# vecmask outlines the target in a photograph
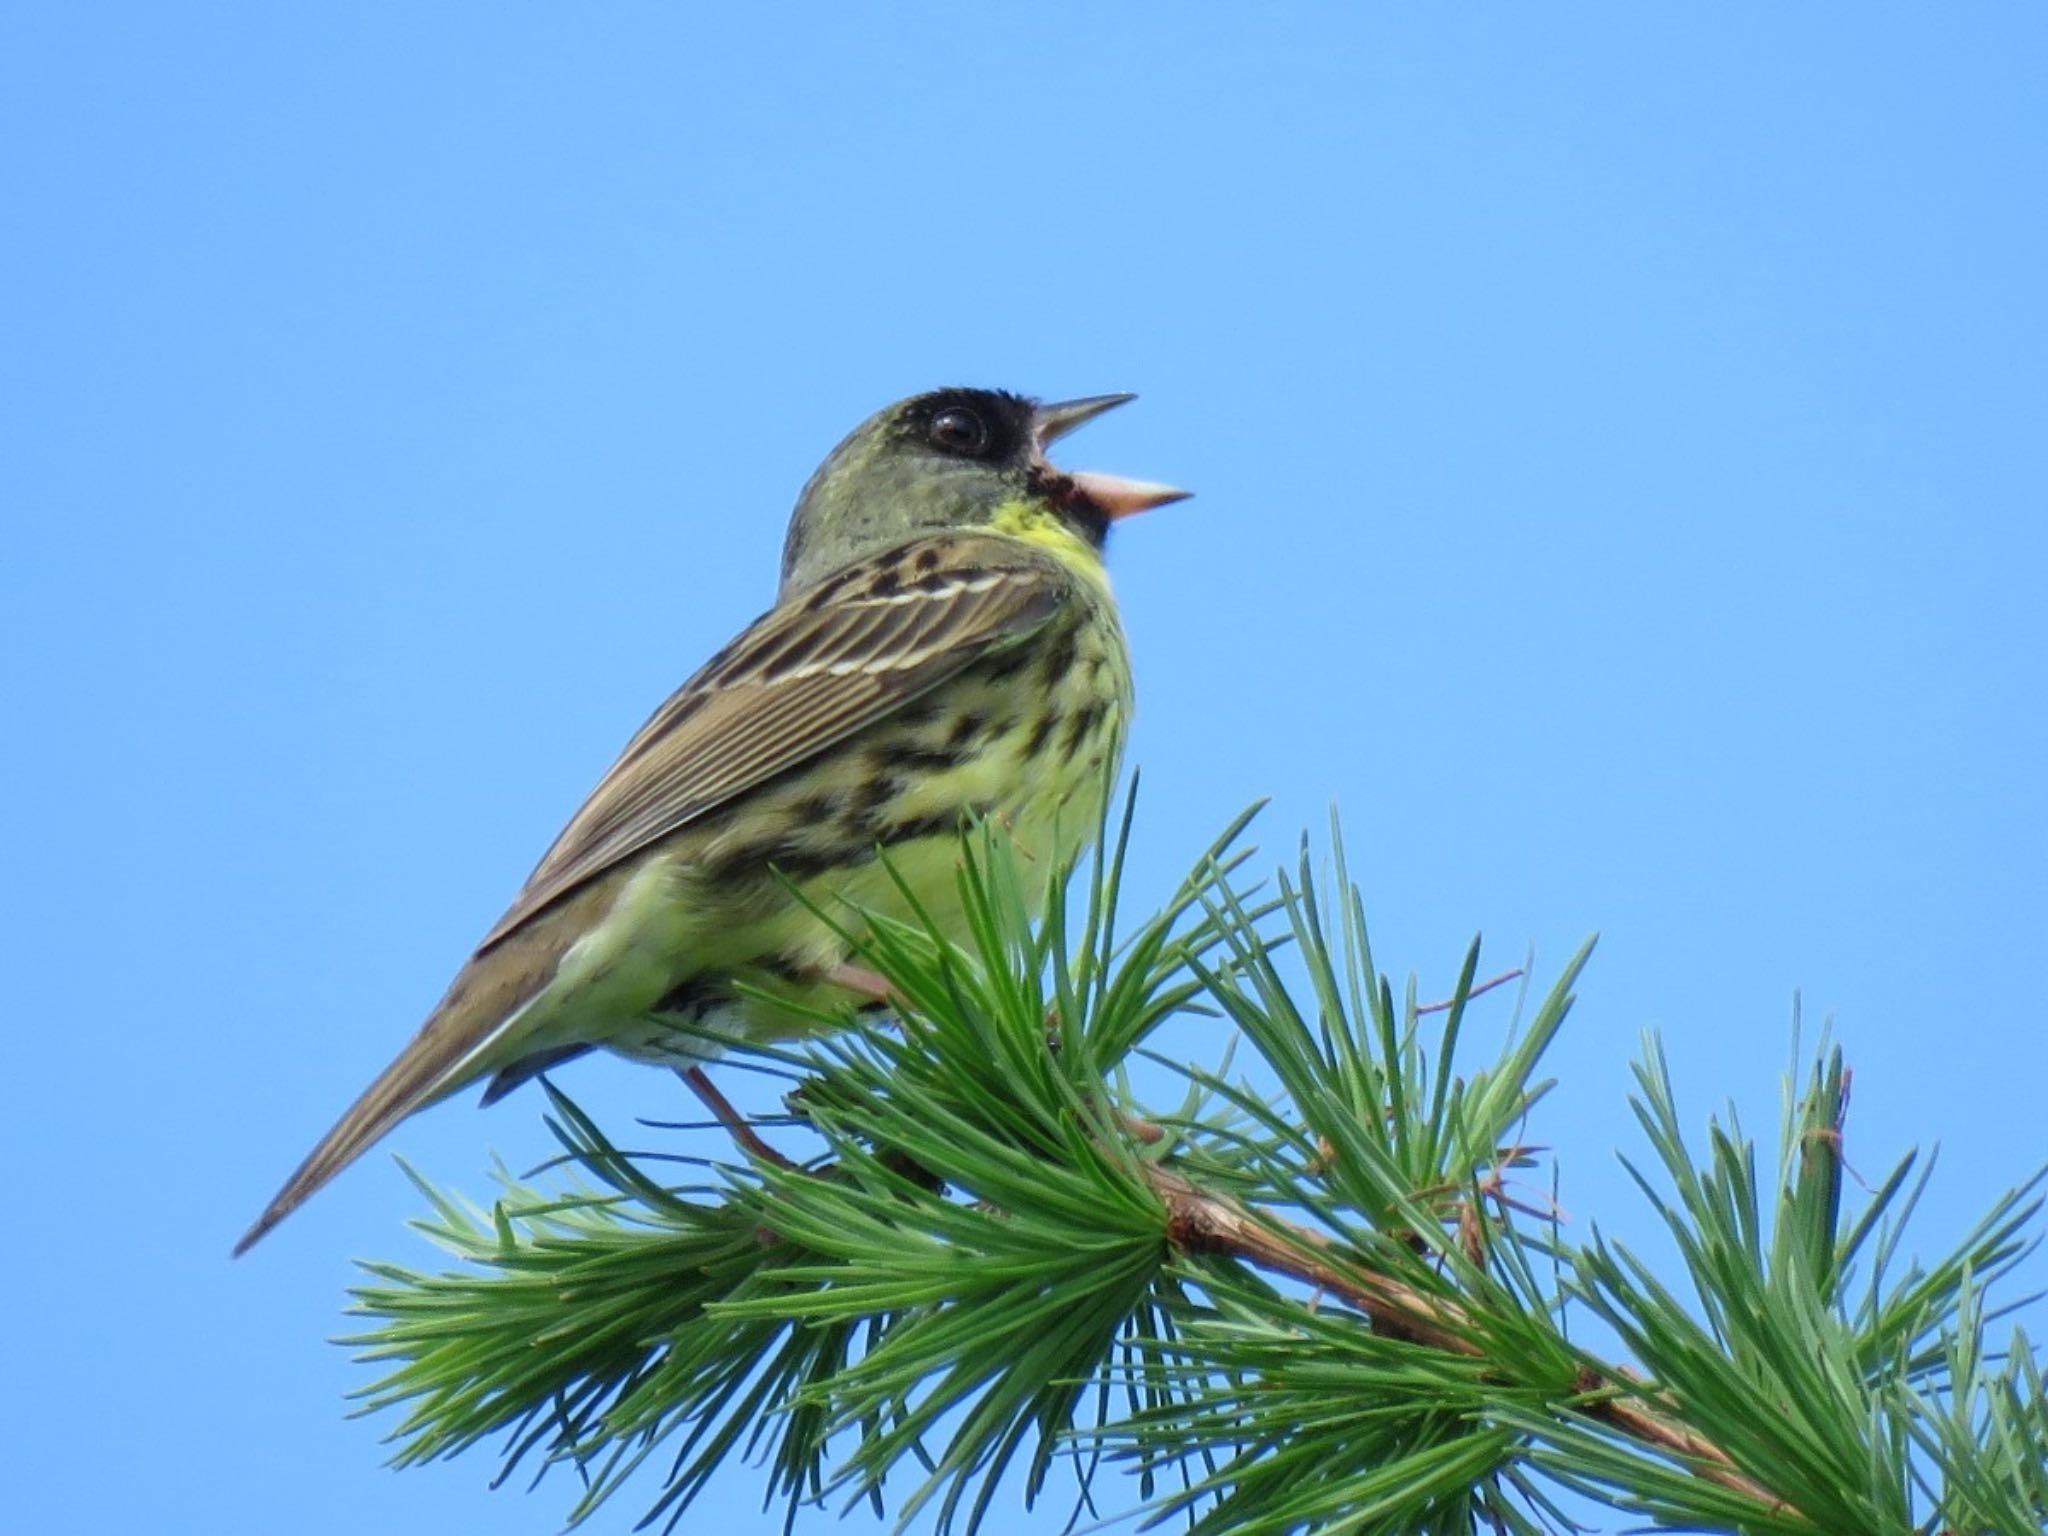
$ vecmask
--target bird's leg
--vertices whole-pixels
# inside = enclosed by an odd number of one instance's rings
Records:
[[[795,1168],[796,1164],[765,1142],[709,1078],[701,1066],[694,1065],[687,1068],[676,1067],[676,1072],[718,1122],[742,1149],[759,1160],[787,1168]]]
[[[887,980],[872,970],[846,962],[837,962],[824,968],[821,974],[824,980],[853,992],[873,1003],[895,1007],[899,1001],[893,988]]]

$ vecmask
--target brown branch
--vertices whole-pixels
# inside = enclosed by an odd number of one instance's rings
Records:
[[[1145,1178],[1167,1205],[1169,1241],[1182,1253],[1232,1256],[1265,1270],[1297,1279],[1346,1300],[1370,1319],[1376,1332],[1460,1355],[1477,1356],[1481,1351],[1467,1334],[1467,1321],[1460,1310],[1430,1298],[1404,1281],[1353,1266],[1340,1266],[1327,1257],[1333,1245],[1322,1233],[1252,1211],[1234,1200],[1203,1189],[1172,1169],[1141,1162]]]
[[[1476,984],[1466,994],[1464,999],[1468,1002],[1525,975],[1524,968],[1518,967]],[[1418,1006],[1416,1012],[1418,1016],[1449,1010],[1458,999],[1454,997]]]
[[[1691,1461],[1697,1474],[1721,1486],[1753,1498],[1778,1513],[1790,1507],[1771,1490],[1736,1470],[1731,1459],[1719,1447],[1651,1405],[1620,1371],[1609,1371],[1606,1376],[1589,1366],[1580,1370],[1573,1387],[1578,1394],[1593,1399],[1578,1406],[1580,1413],[1679,1460]]]
[[[1177,1171],[1140,1160],[1144,1177],[1166,1206],[1168,1240],[1183,1254],[1227,1256],[1343,1299],[1367,1317],[1376,1333],[1466,1357],[1483,1356],[1471,1316],[1454,1302],[1430,1296],[1409,1283],[1334,1254],[1332,1241],[1322,1233],[1249,1208],[1234,1199],[1203,1189]],[[1742,1473],[1725,1451],[1674,1419],[1668,1405],[1653,1404],[1620,1370],[1583,1367],[1573,1385],[1580,1413],[1662,1453],[1689,1464],[1699,1476],[1781,1512],[1788,1506],[1773,1491]]]
[[[1329,1236],[1204,1188],[1172,1168],[1138,1158],[1135,1164],[1167,1210],[1167,1240],[1182,1254],[1229,1257],[1309,1285],[1318,1293],[1338,1296],[1367,1317],[1375,1333],[1468,1358],[1484,1357],[1472,1316],[1454,1301],[1433,1297],[1408,1282],[1336,1254]],[[1582,1366],[1572,1385],[1578,1413],[1689,1466],[1697,1475],[1782,1513],[1788,1506],[1785,1500],[1739,1470],[1729,1454],[1679,1421],[1669,1403],[1655,1401],[1626,1373],[1612,1366]],[[1162,1126],[1136,1116],[1119,1114],[1115,1121],[1123,1133],[1144,1144],[1157,1145],[1167,1134]],[[895,1153],[890,1166],[928,1188],[942,1187],[937,1176]],[[778,1152],[759,1143],[768,1160],[790,1169],[796,1166]],[[780,1236],[765,1228],[756,1236],[770,1245]]]

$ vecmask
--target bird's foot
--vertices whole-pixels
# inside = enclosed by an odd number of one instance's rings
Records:
[[[894,989],[887,980],[872,970],[846,962],[837,962],[823,969],[822,975],[825,980],[855,993],[870,1002],[894,1007],[898,1001]]]
[[[763,1140],[750,1124],[711,1081],[701,1066],[675,1069],[679,1076],[741,1149],[758,1160],[785,1168],[796,1168],[795,1163]]]

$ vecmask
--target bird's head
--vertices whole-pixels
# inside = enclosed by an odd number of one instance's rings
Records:
[[[986,526],[1019,502],[1051,515],[1098,552],[1114,520],[1189,495],[1173,487],[1097,473],[1062,471],[1044,456],[1051,444],[1096,416],[1135,397],[1113,394],[1048,404],[1000,391],[953,387],[919,395],[887,407],[859,426],[828,456],[803,490],[789,525],[783,560],[782,592],[795,592],[856,559],[925,532]]]

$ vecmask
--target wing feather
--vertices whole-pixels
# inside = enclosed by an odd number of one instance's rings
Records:
[[[850,567],[778,605],[702,668],[651,715],[558,838],[478,950],[489,949],[548,907],[599,874],[892,713],[985,656],[1023,642],[1046,626],[1072,594],[1072,580],[1052,558],[1001,536],[946,534],[913,541]]]

